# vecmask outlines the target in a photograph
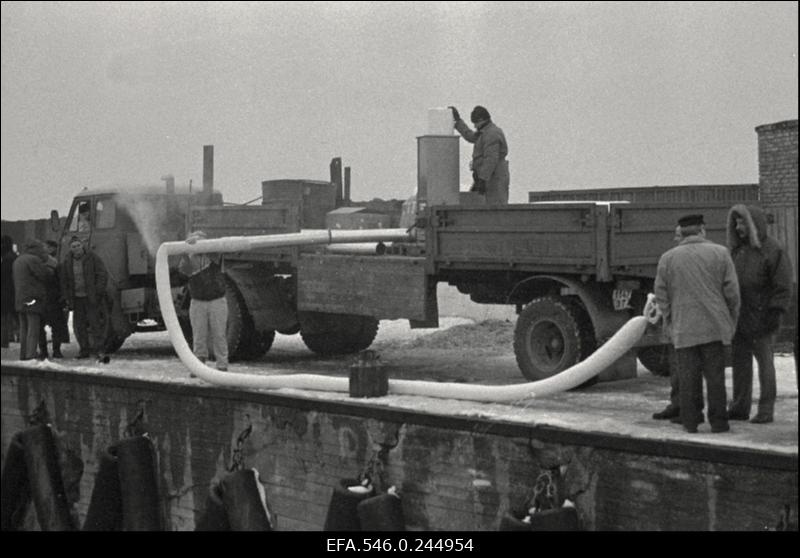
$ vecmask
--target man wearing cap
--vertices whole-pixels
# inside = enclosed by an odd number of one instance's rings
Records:
[[[219,254],[198,253],[183,256],[178,267],[179,272],[188,278],[188,286],[191,299],[189,313],[192,330],[193,352],[203,363],[209,358],[209,343],[216,360],[216,368],[221,371],[227,371],[228,361],[228,348],[226,332],[228,313],[228,305],[225,297],[226,289],[225,279],[221,269],[221,258]],[[207,235],[201,231],[193,231],[187,238],[186,243],[192,244],[205,239]]]
[[[673,421],[682,423],[686,431],[694,433],[703,421],[703,378],[706,383],[709,422],[713,433],[729,431],[726,403],[724,345],[729,345],[733,336],[740,306],[739,286],[733,262],[727,249],[706,239],[703,216],[695,214],[679,219],[681,242],[663,254],[659,260],[654,288],[657,303],[662,313],[664,326],[675,348],[675,366],[679,376],[680,415]]]
[[[483,194],[488,204],[508,204],[510,178],[508,162],[506,158],[508,151],[508,146],[503,131],[491,121],[491,117],[487,109],[481,106],[476,106],[471,113],[471,120],[476,129],[472,131],[460,117],[458,110],[451,106],[454,120],[454,127],[466,141],[474,144],[472,159],[470,166],[473,177],[473,185],[471,191]]]
[[[727,226],[727,238],[739,282],[742,305],[732,346],[733,363],[733,394],[729,412],[729,420],[748,420],[751,411],[753,376],[753,357],[757,360],[760,391],[757,414],[749,422],[760,424],[773,422],[777,387],[773,348],[774,336],[780,326],[781,319],[790,303],[793,279],[790,258],[776,240],[768,236],[766,215],[760,207],[737,204],[729,210]]]

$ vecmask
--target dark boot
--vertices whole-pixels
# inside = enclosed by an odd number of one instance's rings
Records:
[[[749,419],[749,413],[745,413],[736,411],[729,410],[728,411],[728,420],[736,420],[745,421]]]
[[[695,416],[693,421],[690,421],[690,423],[693,422],[697,424],[701,424],[704,423],[705,419],[704,415],[705,414],[701,413]],[[677,416],[670,419],[670,422],[678,424],[682,424],[681,416]]]
[[[680,408],[668,405],[665,409],[652,415],[652,418],[656,420],[664,420],[671,419],[675,417],[679,417],[680,413]]]
[[[773,422],[774,420],[773,415],[762,412],[758,412],[755,417],[750,420],[751,423],[756,424],[764,424]]]

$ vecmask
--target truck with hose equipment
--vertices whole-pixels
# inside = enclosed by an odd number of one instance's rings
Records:
[[[437,284],[448,283],[478,303],[513,305],[518,312],[513,348],[521,373],[529,380],[548,378],[584,359],[616,332],[632,316],[640,314],[652,286],[659,256],[673,245],[673,230],[678,217],[687,212],[704,212],[710,239],[724,243],[725,216],[730,203],[639,203],[584,201],[485,205],[477,194],[459,192],[458,176],[452,177],[452,148],[443,155],[441,144],[452,145],[456,137],[420,136],[417,195],[403,201],[354,203],[350,200],[348,167],[342,180],[341,159],[331,161],[330,180],[264,180],[260,204],[225,205],[219,192],[213,190],[213,146],[205,146],[202,191],[177,193],[169,176],[166,189],[125,191],[85,191],[76,196],[60,234],[61,250],[66,250],[72,236],[80,236],[105,260],[111,278],[107,300],[107,350],[116,350],[133,331],[163,327],[154,282],[154,255],[161,242],[183,240],[190,230],[203,230],[209,239],[325,230],[405,228],[409,233],[396,241],[266,248],[224,254],[229,314],[227,334],[231,359],[257,360],[269,350],[276,334],[300,334],[308,349],[320,355],[350,354],[368,348],[376,336],[380,320],[408,319],[413,327],[438,327]],[[635,376],[636,356],[652,373],[668,375],[668,341],[658,327],[652,325],[633,350],[598,378],[608,380]],[[186,280],[177,273],[177,258],[170,258],[170,279],[174,303],[187,338],[191,337]],[[88,210],[89,228],[80,227],[81,209]],[[52,223],[58,224],[57,212],[51,213]]]

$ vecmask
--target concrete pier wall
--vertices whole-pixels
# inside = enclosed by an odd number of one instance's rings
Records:
[[[408,530],[496,530],[503,514],[524,504],[542,470],[554,471],[562,495],[575,503],[584,530],[761,530],[774,527],[785,504],[797,510],[797,456],[673,442],[661,442],[478,419],[434,415],[376,407],[363,399],[345,403],[193,385],[181,385],[6,366],[2,370],[2,459],[13,435],[26,427],[25,417],[43,400],[63,447],[63,477],[81,521],[85,519],[98,465],[98,454],[123,437],[128,424],[142,410],[158,455],[161,500],[170,530],[192,530],[202,511],[210,481],[229,467],[238,436],[252,424],[252,432],[242,445],[245,466],[259,470],[279,530],[322,530],[334,484],[340,479],[358,476],[372,459],[380,460],[386,481],[399,489]]]

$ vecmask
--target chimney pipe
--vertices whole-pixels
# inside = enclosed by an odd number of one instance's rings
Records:
[[[351,201],[351,192],[350,194],[351,186],[351,167],[348,166],[344,168],[344,200],[345,204],[349,206]]]
[[[203,160],[203,193],[210,194],[213,192],[214,178],[214,145],[205,145],[203,148],[204,155]]]
[[[343,193],[342,195],[342,161],[340,157],[336,157],[331,160],[330,167],[330,181],[335,185],[335,207],[340,207],[342,204]]]
[[[173,175],[169,174],[161,177],[161,179],[165,181],[166,185],[166,190],[167,194],[175,194],[175,181]]]

